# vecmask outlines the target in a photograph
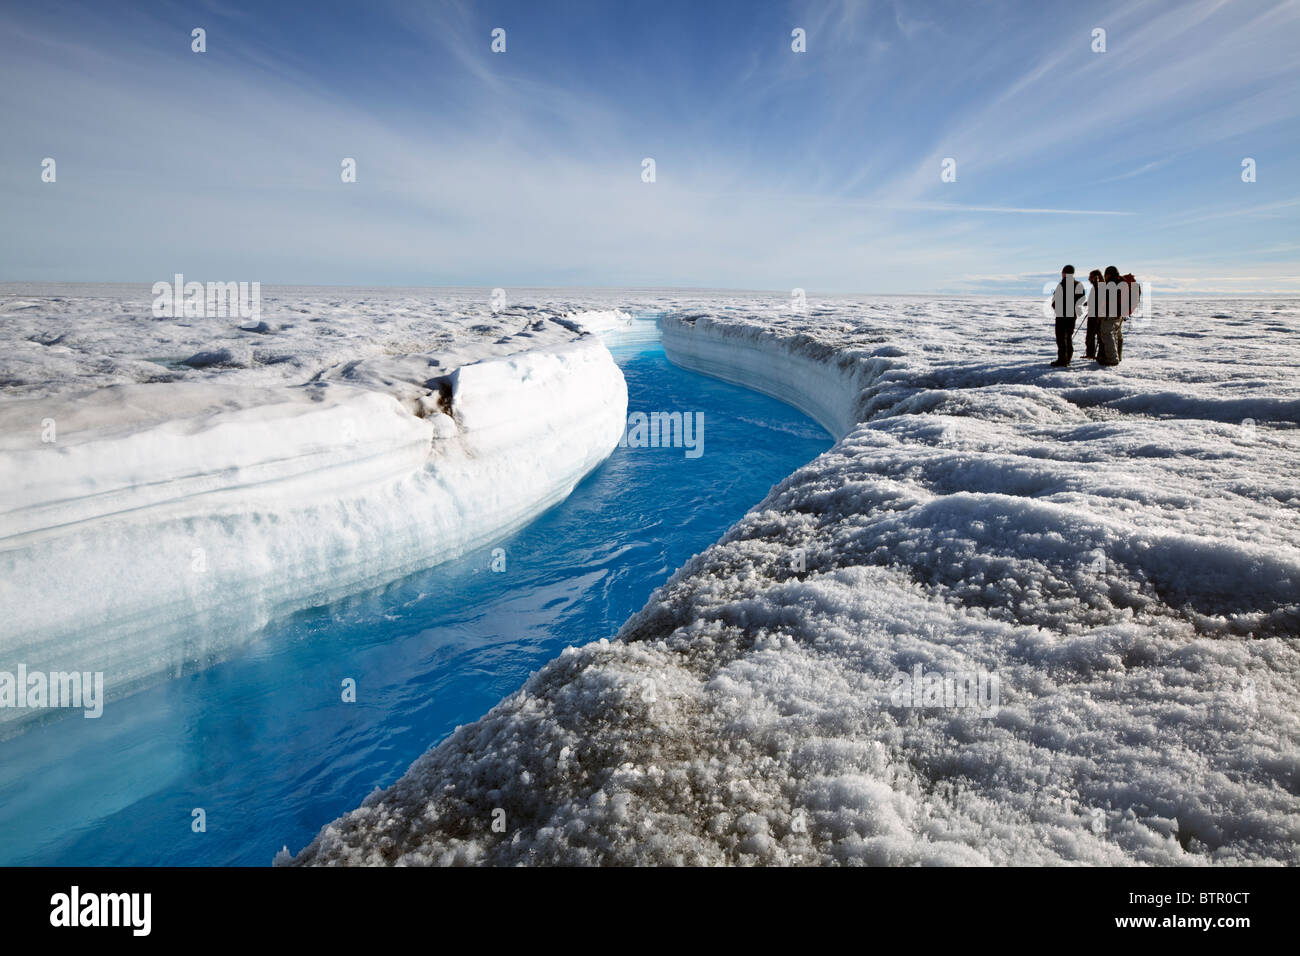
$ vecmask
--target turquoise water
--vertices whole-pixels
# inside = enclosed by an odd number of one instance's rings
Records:
[[[505,571],[493,572],[490,547],[346,601],[306,611],[274,624],[240,657],[109,704],[98,721],[69,716],[0,743],[0,864],[83,865],[266,865],[284,844],[296,853],[324,824],[355,806],[375,787],[392,784],[418,756],[461,724],[477,719],[566,646],[608,637],[691,555],[706,548],[780,479],[830,446],[830,439],[813,421],[775,400],[670,366],[656,342],[614,349],[629,385],[629,411],[703,412],[703,455],[690,460],[681,448],[620,448],[562,503],[504,542]],[[341,682],[356,680],[357,702],[341,702]],[[193,832],[194,809],[204,810],[206,832]]]

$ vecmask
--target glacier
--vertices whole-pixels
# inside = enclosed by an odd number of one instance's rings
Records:
[[[1300,307],[1294,300],[1168,300],[1129,331],[1124,365],[1050,369],[1051,334],[1035,300],[835,298],[795,312],[774,295],[660,295],[664,346],[673,362],[779,396],[814,417],[840,439],[831,450],[781,482],[715,545],[683,566],[618,633],[566,651],[488,713],[432,748],[399,780],[323,828],[309,846],[278,864],[1295,864],[1300,862],[1300,485],[1300,386],[1295,375]],[[919,667],[930,673],[997,675],[1001,696],[995,709],[897,705],[890,686]]]
[[[176,348],[169,338],[197,337],[184,351],[237,354],[249,331],[196,320],[143,321],[134,312],[105,317],[105,299],[76,299],[62,323],[45,311],[36,319],[21,296],[0,304],[13,345],[0,371],[11,383],[0,411],[0,590],[0,658],[34,670],[103,672],[110,701],[147,684],[217,662],[244,645],[271,619],[380,585],[500,539],[560,501],[615,448],[626,422],[627,388],[601,337],[562,310],[467,317],[452,310],[416,309],[393,337],[369,334],[344,305],[337,316],[352,344],[337,353],[319,325],[301,336],[281,335],[278,343],[294,360],[222,368],[203,361],[173,372],[130,356],[146,335],[151,349]],[[0,707],[0,728],[41,716],[40,712]],[[613,328],[627,316],[596,314],[592,326]]]
[[[1294,299],[1167,299],[1129,330],[1122,366],[1050,368],[1051,330],[1035,298],[827,297],[796,311],[782,295],[696,291],[513,291],[514,307],[492,312],[482,291],[274,289],[263,294],[264,322],[252,328],[149,316],[147,291],[0,286],[0,657],[53,671],[100,662],[120,691],[233,653],[259,621],[378,582],[526,520],[613,448],[626,422],[626,393],[609,352],[644,345],[650,332],[630,315],[655,312],[672,362],[783,399],[834,434],[836,446],[782,481],[715,544],[682,566],[619,631],[567,650],[481,718],[434,745],[390,788],[376,791],[279,864],[1300,864],[1300,484],[1300,384],[1295,375],[1300,306]],[[996,678],[997,706],[903,705],[891,691],[910,674]]]

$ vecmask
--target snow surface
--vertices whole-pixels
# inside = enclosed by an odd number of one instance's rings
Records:
[[[0,297],[0,608],[0,661],[34,670],[103,671],[110,700],[149,682],[211,664],[245,642],[271,618],[341,597],[439,563],[506,535],[558,502],[617,445],[626,421],[627,387],[607,348],[567,308],[518,308],[494,314],[469,293],[451,301],[354,291],[264,296],[266,333],[243,330],[238,319],[154,319],[146,291],[118,287],[95,294],[41,296],[24,289]],[[243,355],[238,361],[183,363],[160,356]],[[30,711],[0,707],[0,726],[34,716]],[[610,328],[618,317],[603,313],[596,322]]]
[[[712,547],[680,569],[616,637],[567,650],[491,711],[424,754],[397,783],[329,825],[294,859],[299,864],[605,863],[1160,864],[1300,862],[1300,437],[1299,304],[1293,300],[1169,300],[1127,330],[1124,364],[1103,370],[1080,359],[1071,368],[1053,369],[1052,327],[1036,300],[870,298],[829,300],[792,313],[775,296],[624,296],[621,307],[665,309],[664,344],[674,362],[757,388],[801,407],[840,438],[833,449],[791,475]],[[919,664],[927,673],[996,675],[1001,697],[992,716],[971,708],[897,706],[890,683]]]

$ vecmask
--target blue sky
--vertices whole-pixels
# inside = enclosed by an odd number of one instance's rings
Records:
[[[4,4],[0,16],[0,280],[158,281],[181,271],[189,278],[311,284],[714,287],[829,292],[1039,292],[1066,260],[1081,268],[1113,264],[1151,280],[1157,292],[1300,292],[1300,2],[1059,3],[723,2],[246,3],[214,2]],[[192,28],[207,29],[207,53],[190,52]],[[340,182],[342,158],[356,158],[357,183]],[[57,182],[40,182],[42,158],[56,159]],[[657,182],[641,182],[642,158],[655,158]],[[490,52],[494,27],[506,29],[506,53]],[[1241,182],[1242,158],[1256,160],[1257,182]],[[791,51],[793,28],[806,30],[807,53]],[[1106,29],[1107,52],[1092,52],[1093,29]],[[941,162],[956,160],[956,182],[941,182]]]

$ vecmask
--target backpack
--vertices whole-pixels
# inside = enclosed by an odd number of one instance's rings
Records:
[[[1141,288],[1133,274],[1127,274],[1120,277],[1119,281],[1127,285],[1127,294],[1123,300],[1127,305],[1127,310],[1120,318],[1128,318],[1133,312],[1137,310],[1141,297]]]

